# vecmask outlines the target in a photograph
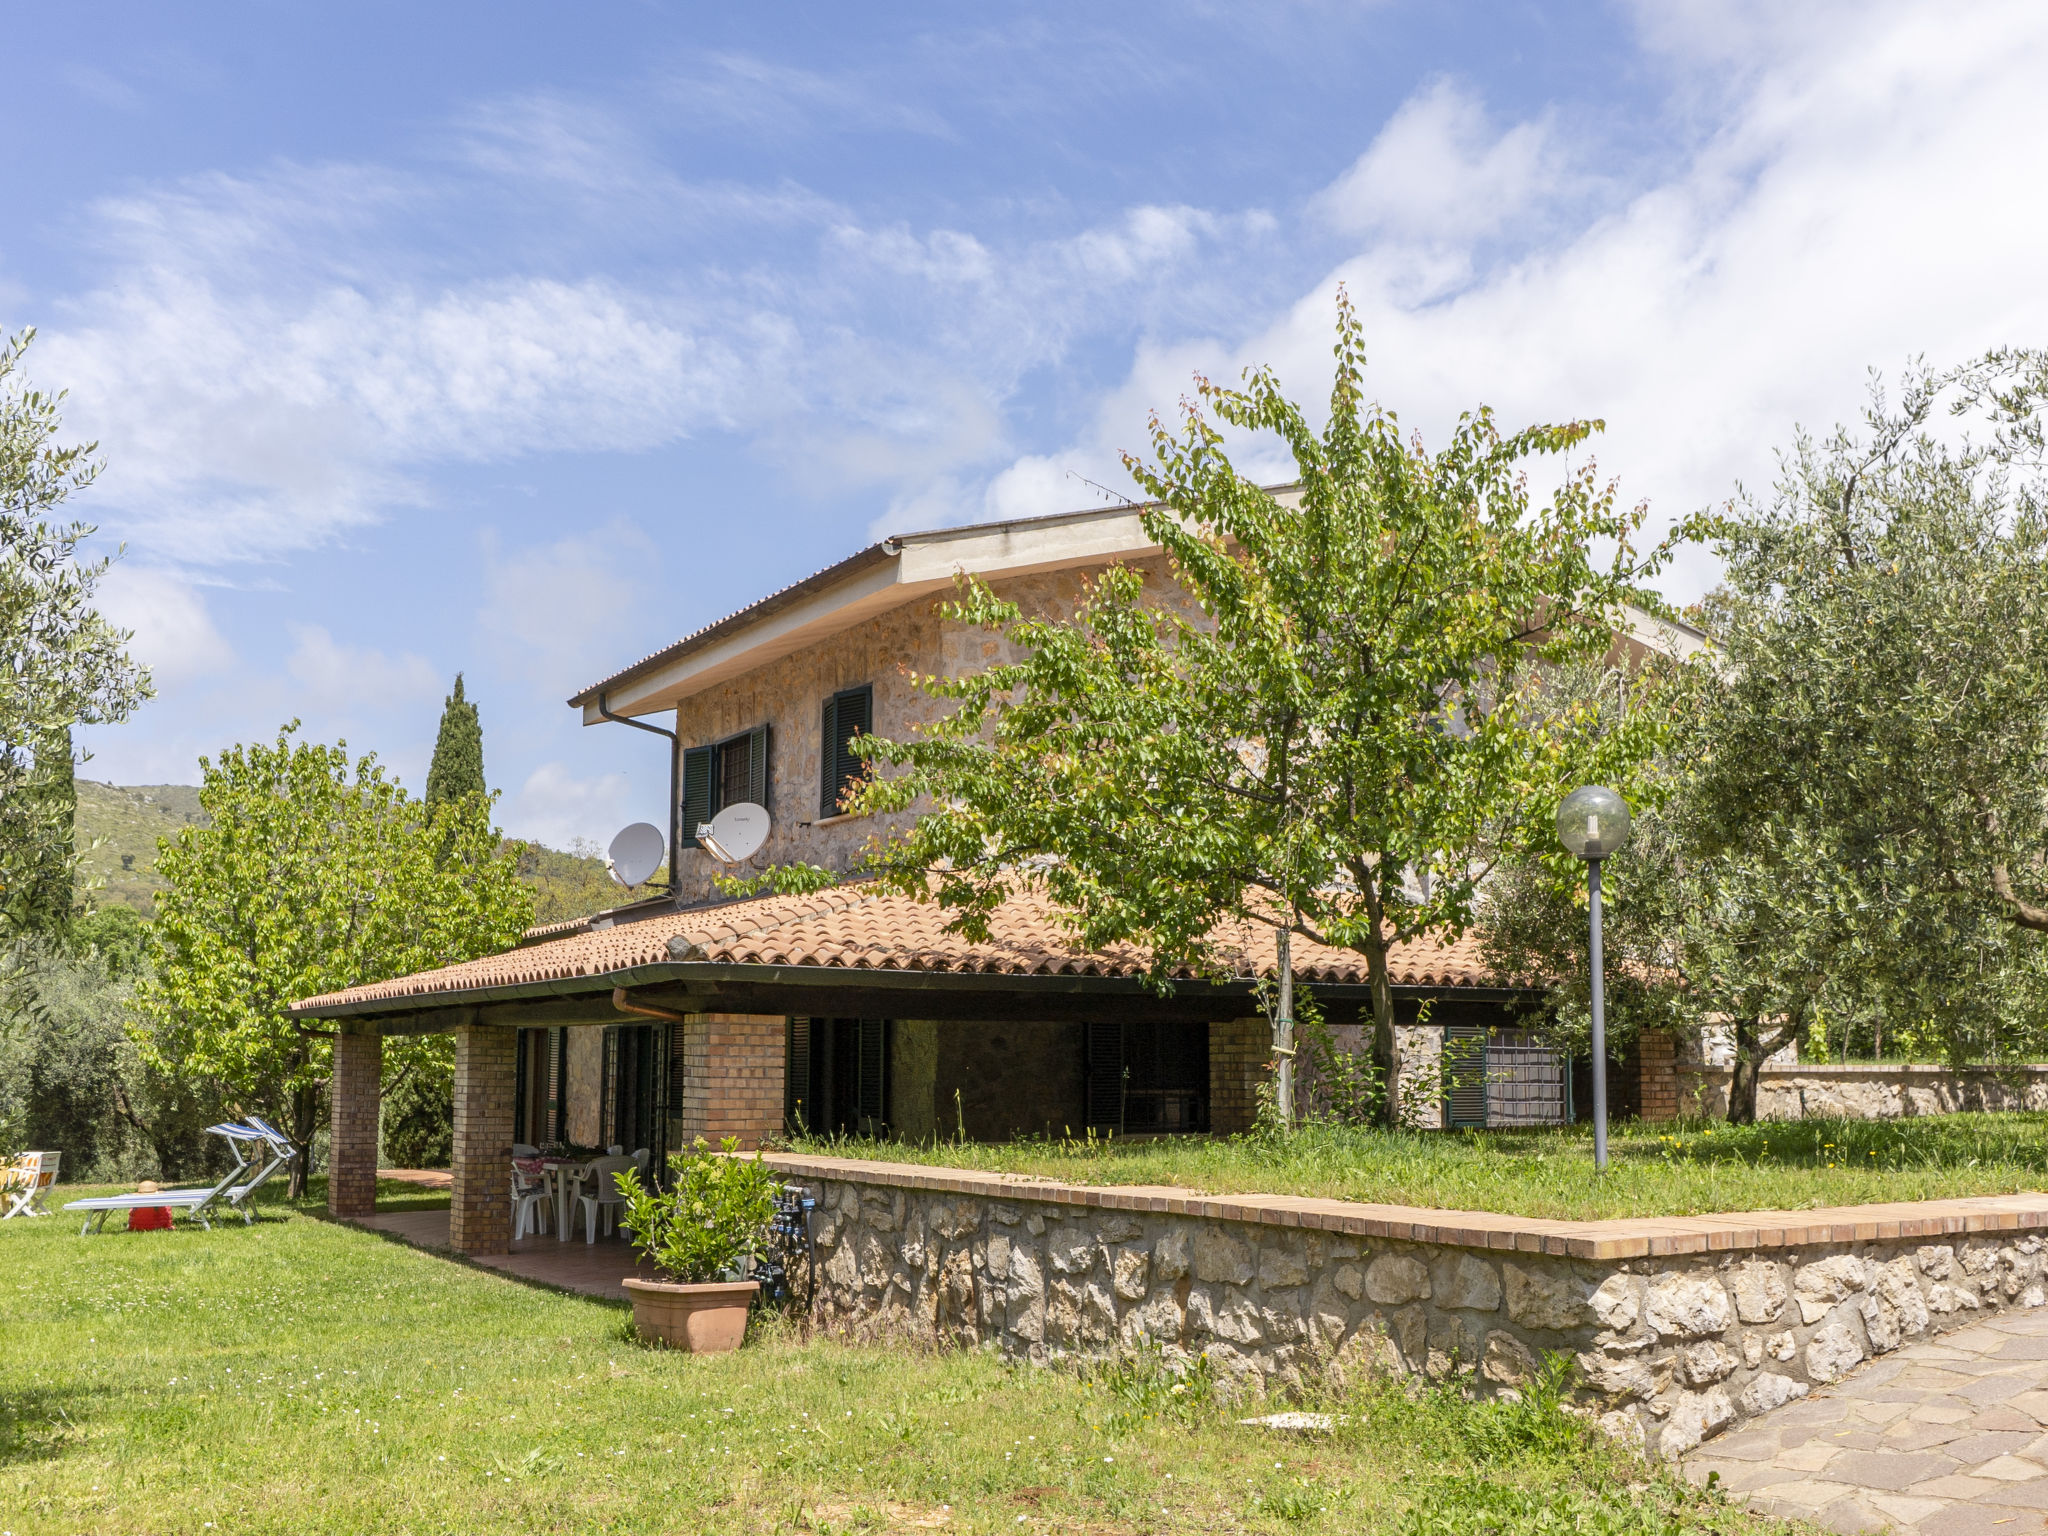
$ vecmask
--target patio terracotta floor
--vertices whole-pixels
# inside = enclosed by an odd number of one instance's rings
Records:
[[[507,1254],[474,1256],[471,1261],[521,1279],[617,1301],[627,1299],[620,1282],[626,1277],[655,1278],[653,1267],[639,1260],[626,1242],[600,1236],[595,1244],[586,1244],[579,1235],[566,1243],[549,1234],[517,1240]],[[448,1248],[450,1214],[446,1210],[393,1212],[356,1220],[352,1224],[392,1235],[424,1249]]]

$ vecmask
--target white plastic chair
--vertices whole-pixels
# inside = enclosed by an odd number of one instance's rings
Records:
[[[512,1156],[516,1158],[534,1158],[540,1155],[539,1148],[530,1144],[514,1143],[511,1149]]]
[[[599,1214],[603,1213],[605,1229],[608,1236],[614,1232],[617,1215],[625,1203],[625,1198],[618,1190],[615,1176],[635,1167],[634,1158],[624,1156],[608,1156],[595,1160],[589,1167],[584,1183],[585,1191],[577,1197],[585,1219],[587,1244],[594,1244]]]
[[[549,1208],[552,1203],[551,1192],[546,1176],[529,1177],[514,1162],[511,1173],[514,1220],[513,1240],[518,1240],[530,1233],[539,1234],[547,1229]]]
[[[46,1203],[47,1191],[55,1183],[61,1155],[58,1151],[21,1153],[7,1169],[0,1173],[0,1192],[4,1192],[7,1207],[0,1215],[1,1220],[23,1215],[32,1216],[51,1215]]]
[[[632,1160],[642,1177],[646,1174],[650,1157],[650,1148],[640,1148],[632,1154]]]

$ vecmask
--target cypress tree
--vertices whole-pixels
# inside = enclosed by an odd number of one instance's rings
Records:
[[[470,794],[486,794],[480,723],[477,707],[466,700],[462,675],[458,672],[452,695],[446,699],[436,744],[426,781],[425,798],[429,804],[454,800]]]

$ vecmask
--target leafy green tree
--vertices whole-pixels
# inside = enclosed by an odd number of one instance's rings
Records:
[[[1738,503],[1711,525],[1728,578],[1708,609],[1718,660],[1689,676],[1662,772],[1668,803],[1611,871],[1623,955],[1661,967],[1669,987],[1622,986],[1622,1009],[1729,1027],[1737,1050],[1730,1118],[1753,1119],[1758,1069],[1781,1048],[1810,1043],[1817,1028],[1890,1039],[1961,1062],[2029,1055],[2043,1042],[2048,820],[2048,523],[2040,479],[2042,360],[2006,352],[1946,373],[1913,373],[1894,404],[1876,389],[1861,429],[1796,439],[1772,498]],[[1543,877],[1529,870],[1501,885],[1499,961],[1561,959],[1582,941],[1582,918],[1545,929]],[[1976,437],[1934,429],[1943,411],[1974,422]]]
[[[239,745],[202,764],[200,801],[210,820],[163,841],[157,871],[169,884],[158,900],[156,969],[139,990],[139,1041],[147,1058],[162,1070],[217,1079],[245,1106],[275,1118],[303,1151],[292,1178],[299,1192],[331,1072],[332,1034],[286,1013],[293,1000],[501,950],[531,923],[532,895],[517,877],[518,849],[491,827],[489,797],[465,796],[435,807],[410,798],[370,755],[350,764],[346,748],[293,741],[294,723],[271,745]],[[386,1073],[395,1078],[436,1047],[423,1041],[393,1040],[386,1051]]]
[[[80,557],[79,546],[95,531],[90,525],[57,517],[66,500],[92,483],[100,468],[92,444],[57,446],[62,396],[37,391],[22,378],[19,365],[34,333],[30,329],[0,345],[0,658],[0,859],[0,945],[8,945],[69,915],[73,865],[70,730],[77,725],[115,722],[126,717],[150,692],[147,675],[126,653],[127,633],[108,624],[93,607],[94,589],[111,562]]]
[[[1235,925],[1262,924],[1362,954],[1372,987],[1374,1053],[1390,1115],[1399,1074],[1389,952],[1398,943],[1464,931],[1490,864],[1545,836],[1559,795],[1588,778],[1627,786],[1655,740],[1646,720],[1600,735],[1578,714],[1533,711],[1524,693],[1534,667],[1605,653],[1621,608],[1666,555],[1636,550],[1643,510],[1623,511],[1582,460],[1541,506],[1527,490],[1531,461],[1580,449],[1599,423],[1539,426],[1503,436],[1487,409],[1465,415],[1435,455],[1363,395],[1364,347],[1355,314],[1340,300],[1329,423],[1319,432],[1264,369],[1236,391],[1201,380],[1177,435],[1153,418],[1151,461],[1125,461],[1155,503],[1140,514],[1199,613],[1186,618],[1148,598],[1139,571],[1114,567],[1095,581],[1071,621],[1027,620],[979,583],[968,582],[951,616],[1003,634],[1017,658],[960,679],[922,679],[923,689],[957,707],[910,742],[867,739],[863,753],[902,772],[870,776],[860,802],[871,812],[930,805],[921,819],[871,855],[887,881],[953,910],[953,926],[975,938],[1020,881],[1044,887],[1089,948],[1130,941],[1145,950],[1154,984],[1228,968]],[[1264,491],[1233,468],[1223,430],[1277,435],[1294,459],[1299,502]]]
[[[458,672],[452,694],[446,700],[424,790],[427,804],[439,804],[469,795],[486,795],[480,722],[477,706],[465,699],[463,676]]]

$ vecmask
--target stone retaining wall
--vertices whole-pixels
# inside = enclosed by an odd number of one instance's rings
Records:
[[[2048,1065],[2028,1065],[2000,1070],[1955,1071],[1932,1064],[1874,1064],[1765,1066],[1759,1074],[1758,1115],[1762,1120],[1791,1121],[1813,1118],[1891,1119],[1979,1110],[2048,1110]],[[1680,1064],[1674,1069],[1682,1114],[1724,1119],[1732,1073],[1728,1067]]]
[[[1745,1419],[1794,1399],[1906,1341],[2009,1308],[2043,1304],[2048,1196],[2033,1195],[1793,1214],[1575,1223],[1274,1197],[1195,1198],[1180,1190],[1075,1186],[961,1171],[772,1154],[769,1163],[816,1192],[822,1316],[855,1332],[906,1332],[1040,1362],[1154,1344],[1181,1358],[1203,1355],[1239,1383],[1284,1389],[1316,1371],[1370,1368],[1465,1379],[1479,1392],[1513,1391],[1554,1351],[1576,1361],[1580,1402],[1612,1432],[1666,1459]]]

